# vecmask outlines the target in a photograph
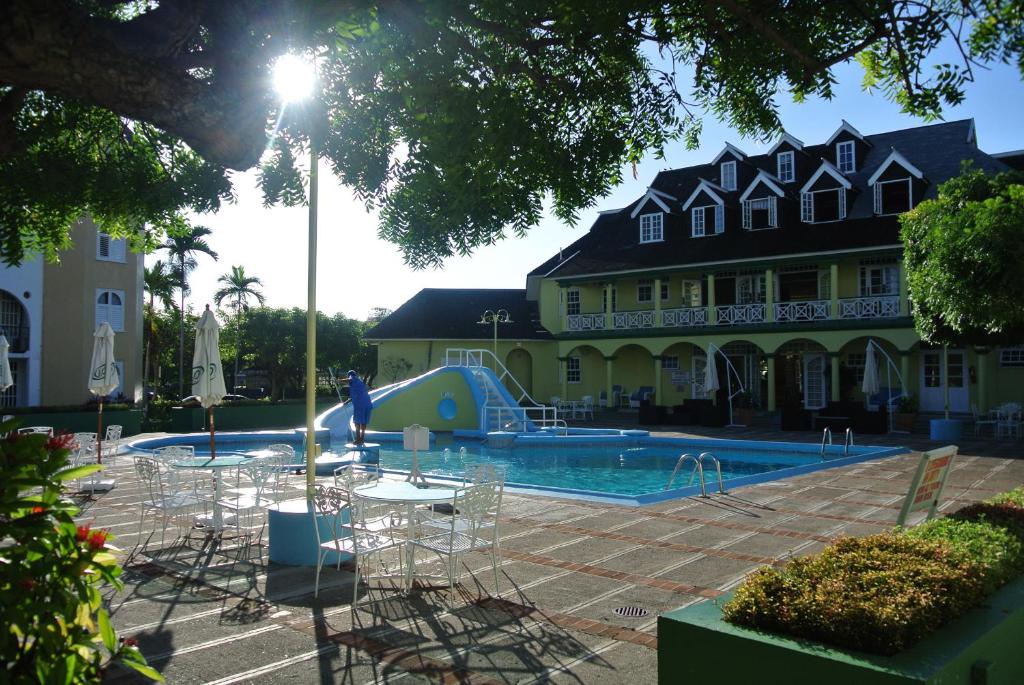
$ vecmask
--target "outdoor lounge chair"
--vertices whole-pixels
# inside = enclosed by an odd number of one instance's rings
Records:
[[[641,405],[641,401],[648,400],[654,393],[654,388],[651,386],[640,386],[636,391],[629,396],[629,408],[639,408]]]

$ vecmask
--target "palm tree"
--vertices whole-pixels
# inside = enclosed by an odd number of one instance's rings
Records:
[[[240,319],[243,311],[248,309],[248,300],[251,296],[262,306],[266,300],[260,289],[263,285],[258,277],[249,276],[245,275],[244,266],[231,266],[231,273],[222,275],[218,278],[218,282],[224,284],[214,295],[214,301],[218,307],[225,300],[229,300],[229,306],[233,309],[236,320],[236,327],[239,331],[239,337],[236,343],[236,350],[232,391],[237,383],[237,378],[241,348],[240,327]]]
[[[155,314],[155,302],[158,298],[164,309],[170,309],[174,306],[173,301],[173,293],[177,282],[175,274],[162,260],[158,260],[150,267],[144,269],[144,288],[148,296],[149,300],[146,306],[147,335],[144,359],[144,387],[148,385],[151,362],[151,348],[155,330],[153,318]]]
[[[211,229],[200,226],[193,226],[187,234],[176,236],[169,236],[159,249],[167,250],[172,259],[177,261],[174,271],[175,275],[175,286],[179,289],[181,300],[179,331],[179,397],[184,396],[184,326],[185,298],[188,292],[187,278],[189,273],[196,268],[197,264],[194,256],[200,253],[206,254],[216,261],[218,257],[204,238],[212,233]]]

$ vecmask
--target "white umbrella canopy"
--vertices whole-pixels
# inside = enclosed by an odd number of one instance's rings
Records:
[[[102,462],[102,428],[103,398],[113,392],[121,384],[114,356],[114,333],[108,322],[104,322],[99,325],[94,333],[94,340],[88,387],[89,391],[98,396],[99,400],[97,438],[97,463]]]
[[[720,385],[718,377],[714,354],[710,349],[706,359],[704,389],[707,394],[714,393],[720,389]]]
[[[192,393],[199,397],[201,405],[205,408],[209,408],[219,403],[226,394],[223,372],[219,348],[219,326],[212,311],[208,307],[198,322],[192,368]]]
[[[15,384],[14,383],[9,360],[9,344],[5,336],[0,333],[0,393]]]
[[[879,370],[873,342],[869,343],[866,350],[863,382],[861,388],[864,394],[868,397],[878,394],[880,390]]]

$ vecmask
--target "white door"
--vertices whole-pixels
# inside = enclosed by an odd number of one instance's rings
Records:
[[[704,383],[706,371],[707,358],[702,354],[693,353],[692,362],[692,374],[691,378],[692,386],[692,397],[695,399],[707,399],[704,389]]]
[[[942,350],[922,350],[921,357],[920,388],[919,407],[921,411],[940,412],[945,411],[944,380],[942,374]],[[968,390],[965,377],[965,354],[963,350],[948,350],[948,376],[950,407],[950,412],[967,412],[969,408]]]
[[[824,353],[804,353],[803,360],[804,408],[810,410],[823,409],[826,405],[826,388],[825,381],[826,357]]]

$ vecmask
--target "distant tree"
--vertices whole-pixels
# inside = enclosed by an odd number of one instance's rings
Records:
[[[217,306],[221,305],[223,301],[228,300],[233,310],[235,319],[239,320],[248,307],[249,298],[255,299],[261,306],[265,303],[265,298],[260,289],[264,286],[259,278],[245,275],[244,266],[231,266],[231,273],[221,275],[217,282],[225,284],[214,293],[214,300]],[[239,362],[239,357],[241,353],[241,338],[236,339],[234,369],[234,373],[232,381],[232,390],[237,381]]]
[[[405,379],[413,367],[413,364],[403,357],[387,357],[380,362],[381,372],[390,383],[395,383],[400,380]]]
[[[936,343],[981,345],[1019,343],[1024,337],[1024,173],[1017,171],[991,175],[966,166],[962,174],[939,185],[937,198],[925,201],[901,217],[908,291],[913,306],[916,328],[924,340]]]
[[[188,274],[197,267],[195,256],[199,254],[206,254],[216,261],[218,257],[217,253],[211,249],[205,238],[213,232],[208,228],[200,226],[191,226],[187,233],[170,235],[162,245],[160,249],[166,250],[176,262],[175,276],[177,280],[176,285],[180,293],[181,303],[180,311],[185,313],[185,298],[189,291],[188,282]],[[179,357],[178,362],[179,384],[178,392],[179,398],[184,396],[184,351],[185,347],[184,316],[180,320],[182,326],[179,330]]]
[[[156,334],[156,316],[155,301],[159,300],[165,311],[173,308],[173,292],[175,287],[176,279],[162,260],[158,260],[143,270],[144,289],[149,299],[144,308],[144,336],[145,340],[144,365],[144,388],[150,386],[151,356],[152,344]],[[144,402],[146,396],[144,392]]]
[[[7,0],[0,5],[0,254],[7,263],[19,263],[28,249],[54,253],[67,243],[68,224],[87,211],[111,232],[152,246],[162,232],[183,233],[183,214],[212,211],[234,198],[229,171],[259,167],[266,203],[302,204],[306,195],[300,164],[313,138],[335,174],[379,213],[379,235],[399,245],[409,263],[420,268],[537,225],[547,201],[558,218],[570,223],[621,180],[621,169],[681,138],[696,146],[704,110],[736,127],[741,135],[765,136],[779,131],[778,98],[832,97],[835,65],[857,59],[865,70],[865,83],[912,114],[934,119],[946,104],[959,104],[978,64],[1022,60],[1024,29],[1019,0],[885,0],[854,2],[819,0],[636,0],[626,1],[480,0],[472,3],[447,0],[335,2],[327,0],[201,2],[181,0]],[[318,84],[308,106],[284,108],[269,81],[274,61],[287,52],[317,56]],[[934,63],[935,50],[949,42],[963,58]]]

